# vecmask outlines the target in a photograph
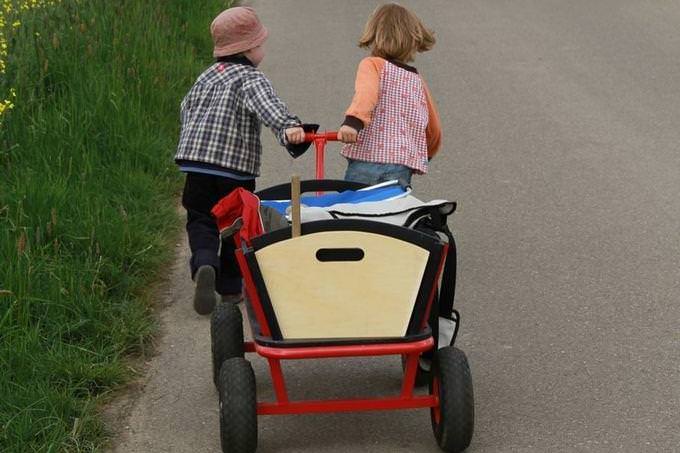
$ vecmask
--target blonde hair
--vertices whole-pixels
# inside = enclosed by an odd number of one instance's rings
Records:
[[[403,62],[408,62],[413,60],[416,52],[422,52],[430,50],[435,44],[433,32],[426,28],[417,16],[406,8],[394,3],[389,3],[380,6],[375,10],[366,25],[358,44],[361,48],[371,48],[373,55],[388,59],[392,59]]]

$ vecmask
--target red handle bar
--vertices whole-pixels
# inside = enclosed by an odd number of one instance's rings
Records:
[[[316,152],[316,179],[324,179],[324,158],[325,146],[328,141],[338,141],[338,135],[337,131],[329,131],[331,132],[313,133],[305,133],[305,142],[313,142]]]
[[[331,132],[313,133],[305,133],[305,142],[313,142],[317,140],[330,141],[338,141],[337,131],[329,131]]]

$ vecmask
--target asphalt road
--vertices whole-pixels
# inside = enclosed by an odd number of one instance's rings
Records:
[[[451,222],[459,242],[459,283],[456,304],[464,316],[458,344],[469,355],[475,387],[476,425],[471,452],[680,452],[680,26],[680,2],[652,0],[544,0],[480,1],[406,1],[436,32],[438,44],[415,62],[429,83],[440,110],[445,131],[444,149],[432,163],[430,174],[413,180],[418,197],[457,199],[460,208]],[[119,452],[219,452],[217,396],[210,379],[208,320],[192,313],[190,282],[185,272],[186,250],[182,244],[161,315],[163,333],[140,395],[132,394],[129,417],[116,444]],[[262,67],[293,111],[305,119],[335,130],[351,97],[355,66],[364,53],[354,45],[376,1],[271,0],[253,2],[271,35]],[[260,452],[437,452],[427,411],[395,412],[260,418]],[[397,359],[298,362],[287,367],[293,396],[366,395],[397,390],[401,373]],[[312,155],[292,162],[267,133],[263,175],[258,182],[260,189],[287,179],[291,173],[313,176]],[[263,360],[253,359],[261,398],[271,397],[270,382]],[[327,176],[341,177],[344,165],[331,146]]]

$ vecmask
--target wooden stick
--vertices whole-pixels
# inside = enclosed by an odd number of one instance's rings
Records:
[[[300,201],[300,177],[297,175],[293,175],[291,183],[291,203],[292,237],[297,237],[301,235],[301,224]]]

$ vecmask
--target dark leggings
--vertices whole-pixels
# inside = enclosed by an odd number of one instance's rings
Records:
[[[189,172],[187,174],[181,203],[187,212],[187,221],[186,228],[192,255],[190,265],[192,278],[200,266],[209,265],[214,267],[217,275],[216,286],[217,292],[221,294],[235,294],[241,292],[241,275],[234,254],[235,247],[232,239],[222,242],[220,247],[220,237],[216,222],[211,214],[211,210],[218,201],[238,187],[242,187],[251,191],[255,191],[255,180],[236,180],[220,176]]]

